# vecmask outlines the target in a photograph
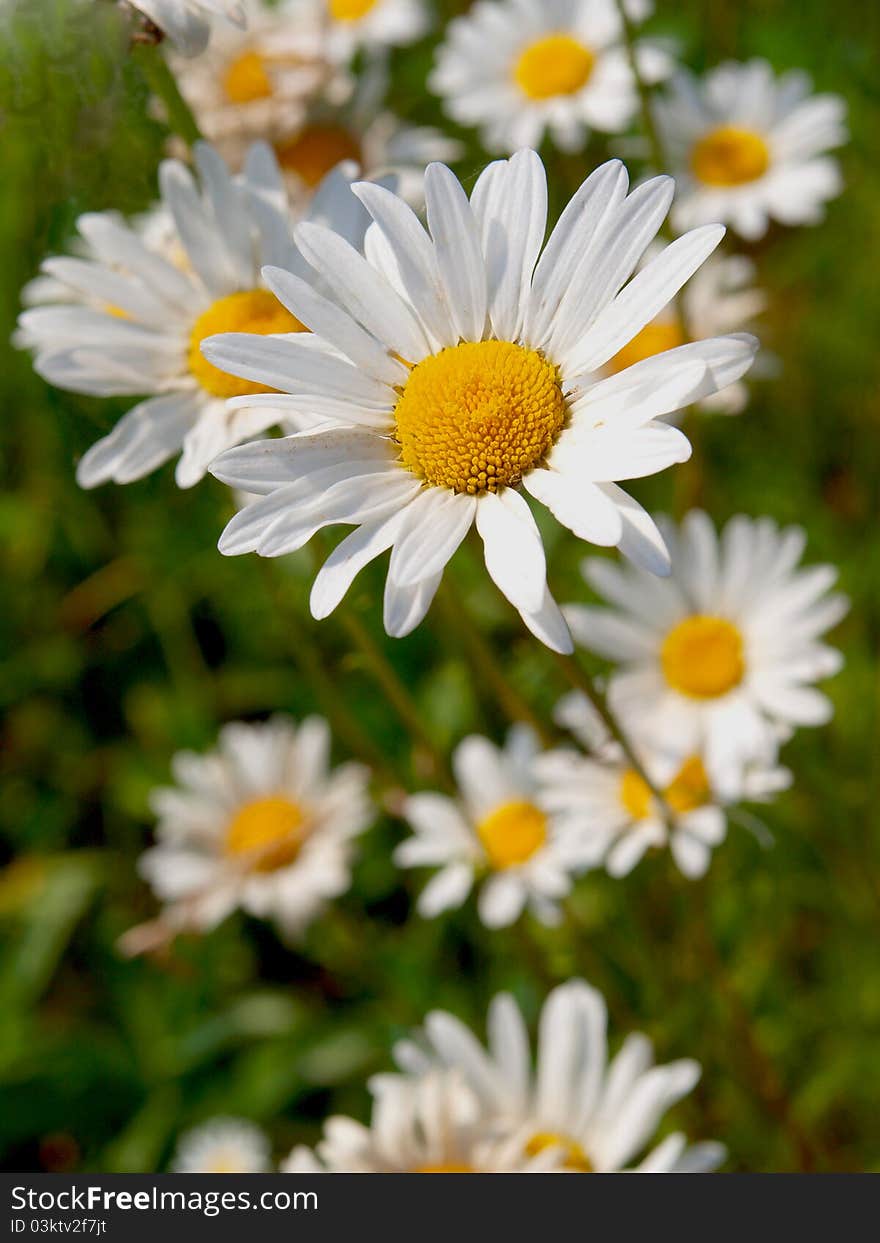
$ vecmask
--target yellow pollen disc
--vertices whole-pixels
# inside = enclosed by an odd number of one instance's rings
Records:
[[[552,1147],[560,1149],[564,1155],[564,1164],[566,1169],[578,1172],[588,1173],[593,1172],[592,1164],[581,1146],[575,1141],[562,1134],[549,1132],[538,1132],[530,1139],[526,1146],[526,1153],[530,1156],[535,1156]]]
[[[241,1167],[231,1159],[225,1158],[219,1158],[211,1163],[207,1172],[213,1174],[222,1174],[243,1173]]]
[[[255,871],[268,872],[288,865],[296,859],[303,840],[304,814],[299,806],[283,796],[272,796],[243,805],[228,825],[225,838],[225,850],[228,855],[247,859]]]
[[[710,699],[724,695],[740,683],[745,672],[742,636],[736,626],[724,618],[698,614],[687,618],[672,629],[663,641],[660,656],[663,673],[668,685],[682,694],[697,699]]]
[[[473,1169],[466,1164],[448,1163],[447,1164],[429,1165],[416,1168],[413,1172],[426,1174],[449,1173],[474,1173]]]
[[[274,151],[283,170],[296,174],[309,187],[316,187],[328,172],[343,160],[352,160],[361,164],[361,151],[358,141],[343,127],[330,124],[315,124],[304,127],[296,136],[276,143]]]
[[[612,372],[617,373],[643,360],[686,343],[686,338],[677,319],[654,321],[648,324],[610,360],[608,367]]]
[[[523,800],[506,803],[492,811],[477,827],[477,833],[493,868],[502,869],[515,866],[526,861],[545,843],[547,834],[547,822],[544,813],[532,803]]]
[[[573,94],[584,86],[591,75],[595,62],[595,56],[591,50],[568,34],[556,33],[544,37],[527,46],[517,59],[513,73],[515,82],[529,99],[543,100],[556,96]]]
[[[620,784],[619,794],[620,800],[627,812],[633,820],[641,820],[647,818],[651,812],[653,799],[649,787],[642,777],[634,769],[628,769],[623,772]]]
[[[189,370],[205,390],[217,397],[228,398],[274,391],[266,386],[229,375],[211,364],[201,353],[200,346],[204,339],[219,333],[238,332],[259,334],[288,333],[307,331],[304,325],[281,305],[270,291],[259,289],[234,293],[220,299],[199,316],[192,329],[188,354]]]
[[[105,312],[111,316],[118,319],[127,320],[131,319],[131,314],[124,309],[113,304],[107,304],[104,308]]]
[[[508,342],[492,340],[449,347],[415,365],[401,392],[394,414],[403,465],[428,483],[462,493],[478,494],[517,484],[525,473],[542,462],[564,425],[567,411],[556,369],[536,351]]]
[[[378,0],[328,0],[328,6],[331,17],[338,21],[357,21],[367,15],[375,6]]]
[[[701,758],[695,755],[688,758],[664,792],[665,801],[674,812],[684,814],[702,806],[711,799],[711,791],[707,775]]]
[[[223,92],[232,104],[245,104],[256,100],[270,98],[273,93],[273,87],[264,58],[256,51],[250,50],[244,52],[230,63],[222,77]]]
[[[695,176],[706,185],[726,187],[741,185],[758,179],[767,171],[770,163],[770,153],[764,138],[752,131],[733,126],[722,126],[705,135],[693,146],[690,159],[691,169]]]

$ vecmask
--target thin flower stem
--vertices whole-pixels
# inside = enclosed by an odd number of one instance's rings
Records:
[[[650,89],[643,77],[639,68],[636,36],[634,27],[626,8],[626,0],[615,0],[621,20],[628,58],[638,94],[642,121],[650,148],[652,162],[658,174],[666,170],[666,161],[662,143],[651,105]]]
[[[160,48],[156,46],[135,43],[132,50],[135,58],[139,63],[150,90],[164,104],[169,128],[181,138],[190,147],[201,138],[201,133],[191,110],[183,96]]]
[[[668,831],[674,829],[674,816],[662,793],[652,780],[639,759],[626,733],[622,728],[611,710],[603,693],[599,690],[591,676],[584,670],[575,657],[553,652],[554,658],[571,685],[586,696],[612,737],[621,748],[630,766],[644,783],[656,801]]]
[[[514,722],[524,722],[532,728],[546,747],[552,745],[555,740],[553,733],[541,720],[525,699],[511,683],[498,662],[492,649],[451,587],[444,581],[439,589],[438,598],[445,615],[465,649],[476,676],[482,681],[490,683],[496,698],[505,714]]]

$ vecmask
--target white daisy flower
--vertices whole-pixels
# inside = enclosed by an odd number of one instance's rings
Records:
[[[616,0],[478,0],[465,15],[451,20],[428,83],[431,90],[443,97],[445,110],[460,124],[478,126],[489,151],[512,152],[523,146],[538,146],[546,132],[562,150],[573,151],[583,148],[591,130],[615,134],[627,128],[638,108],[638,96],[623,36],[623,28]],[[637,50],[641,72],[650,83],[658,80],[671,70],[671,59],[658,47],[643,43]],[[641,21],[652,8],[645,0],[627,0],[633,20]]]
[[[440,1070],[459,1072],[477,1097],[482,1110],[499,1136],[524,1138],[523,1155],[535,1157],[546,1151],[557,1152],[570,1172],[614,1172],[629,1169],[649,1173],[709,1171],[724,1159],[724,1147],[714,1142],[689,1147],[682,1133],[668,1135],[633,1166],[653,1137],[665,1112],[691,1091],[701,1075],[699,1065],[690,1059],[654,1066],[651,1042],[641,1034],[628,1035],[616,1056],[608,1062],[606,1006],[600,994],[581,980],[572,980],[549,993],[541,1014],[535,1067],[531,1063],[529,1035],[520,1010],[511,995],[499,994],[491,1001],[488,1018],[488,1049],[484,1049],[468,1027],[451,1014],[438,1010],[428,1015],[423,1032],[395,1046],[394,1057],[402,1073],[418,1082]],[[388,1089],[395,1094],[399,1076],[378,1076],[373,1085],[380,1102]]]
[[[780,530],[771,518],[733,517],[718,538],[710,518],[700,511],[690,512],[677,532],[670,522],[661,524],[672,558],[672,576],[664,580],[599,559],[586,559],[582,570],[588,583],[615,607],[607,610],[573,603],[564,610],[577,642],[626,667],[609,678],[609,702],[631,733],[662,749],[674,738],[680,754],[701,756],[713,788],[727,795],[734,772],[748,761],[773,761],[778,743],[798,725],[818,725],[831,718],[832,704],[811,683],[836,673],[843,662],[839,652],[819,642],[820,636],[842,619],[849,605],[843,596],[827,594],[838,574],[830,565],[796,569],[805,545],[805,532],[796,526]]]
[[[234,518],[220,540],[222,553],[277,556],[303,546],[319,528],[339,522],[357,526],[333,551],[313,584],[312,615],[324,618],[334,609],[363,565],[392,547],[385,597],[385,630],[396,636],[408,634],[424,617],[450,558],[474,522],[484,542],[487,571],[533,632],[556,651],[571,651],[571,638],[547,587],[543,544],[522,487],[581,538],[613,546],[661,574],[669,565],[661,537],[646,512],[612,481],[650,475],[690,456],[690,444],[680,431],[655,420],[737,380],[749,366],[758,343],[740,334],[687,344],[604,379],[599,370],[664,307],[719,242],[722,226],[707,226],[681,238],[626,284],[668,210],[674,188],[667,177],[645,182],[627,197],[627,171],[615,160],[595,170],[572,200],[544,247],[547,184],[541,161],[533,150],[490,165],[478,179],[470,200],[448,167],[432,163],[425,174],[428,234],[400,198],[372,185],[354,187],[373,218],[362,255],[329,230],[304,223],[294,232],[298,245],[332,295],[318,296],[311,281],[273,268],[264,276],[285,305],[316,333],[308,344],[236,334],[203,342],[202,351],[211,364],[290,394],[270,400],[297,417],[324,421],[323,429],[229,451],[211,467],[219,479],[263,497]]]
[[[612,374],[636,363],[691,340],[700,340],[750,328],[754,318],[764,310],[767,300],[764,292],[754,286],[755,266],[746,256],[714,254],[696,272],[680,295],[681,311],[672,302],[638,333],[607,365],[605,373]],[[722,390],[706,396],[699,404],[703,410],[726,414],[739,414],[747,405],[748,391],[744,382],[736,381]],[[772,360],[763,350],[757,357],[752,375],[767,374],[772,368]],[[650,247],[646,257],[648,261],[662,253],[662,245]]]
[[[21,314],[16,342],[35,350],[35,368],[46,381],[69,390],[101,396],[147,394],[78,463],[77,478],[82,487],[138,480],[182,450],[175,475],[180,487],[190,487],[202,478],[209,462],[222,450],[281,422],[270,407],[234,411],[225,404],[229,396],[272,391],[263,386],[237,381],[207,363],[198,346],[204,337],[232,327],[268,334],[305,333],[304,326],[279,303],[259,274],[265,262],[302,270],[306,265],[292,242],[292,221],[277,163],[267,146],[255,144],[250,150],[242,177],[233,179],[212,147],[198,143],[195,153],[202,184],[200,189],[187,168],[177,161],[166,161],[161,168],[162,206],[152,217],[129,228],[115,212],[87,213],[78,220],[80,255],[49,258],[42,266],[43,275],[67,291],[51,303],[52,285],[28,289],[29,300],[42,299]],[[348,187],[354,170],[343,165],[327,178],[309,206],[308,219],[327,222],[359,245],[369,218]]]
[[[297,20],[305,20],[307,15],[313,18],[315,13],[325,25],[326,38],[333,58],[340,62],[348,62],[359,49],[376,52],[389,47],[410,45],[427,33],[432,18],[428,0],[299,0]],[[290,5],[295,14],[298,6]]]
[[[347,891],[354,839],[371,822],[366,770],[356,763],[329,769],[330,732],[325,720],[312,716],[298,726],[281,717],[259,724],[234,723],[222,728],[217,750],[201,756],[186,751],[175,756],[172,768],[178,786],[155,791],[151,803],[158,818],[157,844],[142,855],[139,869],[166,907],[161,919],[172,928],[210,930],[238,907],[259,918],[274,919],[287,936],[298,934],[329,900]]]
[[[205,50],[211,38],[213,19],[220,18],[240,26],[245,24],[244,5],[238,0],[123,0],[127,5],[141,13],[171,40],[179,51],[186,56],[196,56]]]
[[[710,221],[724,220],[744,238],[755,239],[763,236],[771,219],[786,225],[814,224],[822,220],[824,204],[841,192],[842,184],[837,161],[823,153],[847,141],[844,100],[832,94],[812,95],[810,78],[798,70],[775,77],[768,62],[756,59],[744,64],[728,62],[710,71],[700,83],[684,72],[673,80],[665,97],[656,100],[656,119],[679,186],[671,218],[679,230]]]
[[[588,758],[569,749],[558,748],[539,757],[536,764],[543,802],[574,832],[581,834],[592,864],[603,863],[609,874],[618,878],[629,873],[649,849],[668,847],[681,873],[693,879],[706,873],[713,849],[726,835],[728,806],[745,801],[765,802],[791,785],[791,772],[772,763],[752,764],[744,770],[734,767],[726,778],[723,792],[713,787],[700,753],[681,755],[667,741],[664,749],[638,747],[638,757],[643,769],[662,797],[674,821],[668,830],[663,813],[644,778],[629,763],[619,745],[610,739],[586,697],[575,691],[558,703],[555,718],[577,735],[593,754]]]
[[[513,1135],[500,1140],[488,1132],[480,1100],[458,1072],[435,1071],[412,1081],[399,1080],[389,1085],[374,1099],[369,1127],[347,1117],[330,1117],[315,1152],[299,1145],[281,1165],[282,1173],[532,1173],[552,1171],[558,1166],[558,1154],[553,1148],[535,1155],[525,1154],[521,1136]]]
[[[477,879],[481,878],[478,908],[481,920],[493,929],[513,923],[527,906],[544,923],[559,922],[558,902],[571,890],[572,874],[584,867],[584,851],[578,835],[565,832],[560,818],[548,814],[536,786],[535,763],[539,749],[536,737],[527,726],[513,726],[502,750],[476,734],[460,742],[453,755],[453,768],[460,794],[460,802],[437,793],[418,793],[407,798],[401,811],[414,833],[396,848],[394,859],[401,867],[441,867],[421,893],[417,909],[424,918],[432,918],[444,910],[462,905]]]
[[[271,1155],[269,1141],[261,1129],[247,1120],[232,1118],[216,1118],[187,1132],[180,1138],[171,1169],[173,1173],[203,1173],[214,1174],[265,1173],[271,1171]]]

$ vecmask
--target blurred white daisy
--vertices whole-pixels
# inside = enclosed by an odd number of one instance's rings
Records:
[[[606,372],[612,374],[663,351],[674,348],[690,340],[699,340],[750,328],[754,319],[765,308],[767,300],[764,292],[754,286],[755,266],[746,256],[714,254],[708,259],[687,284],[680,295],[681,313],[672,302],[637,334],[607,365]],[[748,391],[744,381],[737,381],[719,391],[708,395],[699,402],[702,409],[723,414],[739,414],[747,405]],[[763,350],[757,357],[751,375],[766,374],[772,369],[772,359]],[[646,258],[650,260],[662,252],[662,245],[650,247]]]
[[[844,100],[832,94],[812,95],[810,77],[797,70],[775,77],[770,63],[756,59],[743,64],[730,62],[717,66],[699,82],[686,72],[675,77],[664,96],[656,100],[656,115],[664,145],[676,176],[678,190],[671,220],[681,230],[709,221],[723,220],[746,239],[762,237],[771,219],[786,225],[814,224],[822,219],[825,202],[840,193],[842,185],[838,162],[824,153],[847,141]]]
[[[242,177],[233,179],[212,147],[198,143],[195,153],[202,189],[182,162],[166,161],[161,168],[161,209],[130,227],[115,212],[89,213],[79,218],[78,255],[46,259],[40,283],[26,287],[31,306],[21,314],[15,342],[34,350],[37,373],[58,387],[98,396],[151,394],[125,414],[112,431],[83,455],[76,476],[82,486],[136,481],[182,450],[175,477],[181,488],[196,484],[219,451],[280,423],[278,413],[267,407],[238,410],[226,406],[227,397],[272,390],[236,380],[207,363],[198,348],[203,337],[231,327],[266,334],[304,333],[304,326],[280,304],[260,276],[263,263],[279,263],[293,269],[306,267],[292,241],[292,220],[278,166],[269,148],[257,143],[250,149]],[[358,245],[369,218],[348,187],[354,170],[343,165],[327,178],[309,206],[309,219],[327,222]]]
[[[487,1050],[454,1015],[439,1010],[428,1015],[423,1031],[395,1046],[394,1055],[402,1073],[416,1082],[441,1070],[458,1072],[478,1098],[481,1109],[500,1138],[521,1137],[524,1157],[555,1151],[570,1172],[613,1172],[629,1169],[649,1173],[711,1171],[724,1159],[724,1148],[715,1142],[689,1146],[683,1133],[671,1133],[639,1160],[666,1111],[690,1092],[699,1079],[700,1065],[689,1059],[654,1066],[651,1042],[641,1034],[628,1035],[616,1056],[608,1062],[606,1005],[600,994],[581,980],[572,980],[549,993],[541,1013],[535,1066],[531,1061],[528,1030],[515,1000],[508,994],[498,994],[489,1005]],[[398,1075],[377,1076],[373,1086],[381,1102],[386,1091],[398,1092]]]
[[[123,0],[123,4],[140,12],[171,40],[177,49],[186,56],[195,56],[204,51],[211,38],[213,18],[222,18],[241,27],[245,24],[244,4],[240,0]]]
[[[559,922],[558,903],[571,889],[572,874],[584,867],[584,850],[578,836],[565,832],[560,819],[547,813],[537,789],[534,769],[539,746],[529,727],[513,726],[502,750],[476,734],[460,742],[453,755],[453,768],[460,794],[460,802],[437,793],[418,793],[407,798],[401,811],[414,833],[396,848],[394,859],[402,867],[441,867],[421,893],[417,909],[428,919],[447,909],[461,905],[478,879],[480,884],[478,907],[480,918],[489,928],[511,925],[527,907],[544,923]]]
[[[299,933],[318,913],[326,901],[342,894],[349,887],[354,838],[366,828],[372,815],[367,795],[368,772],[356,763],[329,768],[330,731],[325,720],[312,716],[299,725],[280,717],[261,724],[232,723],[221,730],[218,748],[204,756],[182,751],[172,762],[177,787],[155,790],[152,799],[158,844],[143,854],[139,870],[165,905],[161,919],[169,928],[210,930],[238,907],[257,917],[275,920],[286,936]]]
[[[331,59],[326,36],[326,22],[315,6],[304,8],[299,0],[286,0],[272,9],[260,0],[247,0],[247,29],[219,29],[207,53],[199,58],[172,57],[170,63],[180,89],[194,115],[200,130],[232,168],[240,168],[249,143],[262,139],[277,147],[302,124],[310,102],[317,97],[339,103],[350,95],[354,84],[349,72]],[[348,151],[327,163],[324,173],[352,153]]]
[[[459,1072],[434,1071],[412,1081],[398,1080],[384,1089],[373,1101],[371,1122],[368,1127],[347,1117],[331,1117],[325,1124],[323,1137],[314,1151],[302,1146],[295,1148],[281,1166],[282,1173],[531,1173],[553,1171],[558,1165],[559,1154],[554,1148],[531,1156],[525,1152],[521,1136],[513,1135],[500,1139],[489,1132],[481,1103]]]
[[[749,761],[772,762],[778,743],[798,725],[820,725],[832,716],[830,700],[810,684],[836,673],[843,663],[839,652],[819,642],[820,636],[842,619],[849,605],[843,596],[828,594],[838,572],[828,564],[798,570],[806,533],[799,527],[779,528],[771,518],[732,517],[718,538],[711,520],[701,511],[690,512],[677,532],[671,523],[661,522],[672,560],[672,575],[665,580],[599,559],[586,559],[582,570],[587,581],[614,609],[572,604],[564,610],[577,642],[624,666],[609,681],[609,703],[633,734],[662,749],[674,738],[681,755],[700,754],[713,787],[727,796],[735,771]]]
[[[791,772],[773,763],[750,764],[744,771],[734,765],[725,782],[723,792],[713,787],[700,753],[681,754],[667,740],[663,749],[639,747],[639,760],[650,781],[661,793],[673,821],[670,831],[646,781],[628,762],[618,744],[610,739],[587,699],[576,691],[559,702],[554,716],[559,723],[572,730],[592,755],[588,757],[565,747],[546,752],[535,761],[543,803],[589,846],[592,864],[603,863],[610,875],[618,877],[628,874],[648,850],[668,846],[681,872],[688,877],[700,877],[707,869],[713,848],[725,838],[728,806],[741,802],[766,802],[791,784]]]
[[[326,36],[332,57],[341,62],[347,62],[360,48],[375,53],[389,47],[409,45],[422,37],[429,30],[431,15],[428,0],[299,0],[299,10],[304,15],[318,13],[326,28]]]
[[[623,38],[623,28],[616,0],[478,0],[466,14],[449,22],[428,87],[443,98],[446,111],[459,123],[478,126],[489,151],[512,152],[523,146],[538,146],[547,132],[559,148],[570,151],[582,149],[591,130],[616,134],[627,127],[638,109],[638,96]],[[670,72],[671,60],[659,47],[646,43],[637,48],[641,74],[652,83]],[[652,7],[646,0],[626,0],[633,20],[641,21]]]
[[[313,586],[311,608],[317,618],[330,614],[364,564],[392,547],[385,594],[385,626],[390,635],[407,635],[425,616],[448,561],[474,523],[484,543],[487,571],[538,638],[558,651],[571,651],[571,638],[547,587],[543,544],[522,487],[582,539],[613,546],[659,573],[669,565],[662,540],[648,515],[613,481],[653,474],[690,456],[690,444],[680,431],[655,420],[737,380],[749,366],[757,346],[753,337],[738,334],[686,344],[605,379],[600,369],[665,306],[720,241],[722,226],[707,226],[679,239],[626,284],[668,210],[674,188],[667,177],[645,182],[627,197],[627,171],[615,160],[594,171],[574,197],[544,246],[547,180],[536,152],[526,151],[490,165],[477,180],[470,200],[448,167],[432,163],[424,177],[429,235],[399,197],[369,184],[354,187],[375,221],[367,231],[364,257],[329,230],[305,223],[295,230],[296,243],[332,294],[323,298],[309,281],[274,268],[263,273],[283,304],[315,333],[308,350],[294,341],[235,334],[203,342],[202,351],[211,364],[290,394],[270,400],[299,417],[325,421],[322,429],[221,454],[211,470],[225,482],[264,497],[231,520],[219,543],[224,554],[280,555],[301,547],[321,528],[338,522],[357,526],[330,555]]]
[[[271,1171],[271,1155],[269,1141],[261,1129],[247,1120],[232,1118],[216,1118],[187,1132],[180,1138],[171,1167],[173,1173],[202,1174],[265,1173]]]

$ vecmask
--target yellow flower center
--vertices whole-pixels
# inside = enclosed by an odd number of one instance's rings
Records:
[[[741,682],[745,672],[742,636],[736,626],[724,618],[698,614],[687,618],[675,626],[667,635],[663,642],[660,655],[663,674],[669,686],[684,695],[698,699],[713,699],[727,693]]]
[[[577,1142],[562,1134],[549,1132],[538,1132],[528,1142],[526,1146],[526,1154],[534,1157],[549,1148],[559,1148],[564,1155],[564,1165],[566,1169],[573,1171],[587,1173],[593,1172],[592,1164],[583,1149]]]
[[[222,86],[227,99],[234,104],[245,104],[256,100],[270,98],[273,93],[273,87],[264,58],[256,50],[247,50],[237,57],[230,63],[222,77]]]
[[[228,855],[247,860],[254,871],[269,872],[287,866],[296,859],[303,841],[305,817],[302,809],[295,803],[283,796],[272,796],[250,802],[240,808],[227,827],[225,841],[225,850]]]
[[[484,818],[477,827],[477,833],[492,867],[498,869],[513,867],[526,861],[545,843],[547,834],[547,820],[543,812],[533,804],[523,799],[501,805]]]
[[[609,361],[608,366],[610,371],[617,373],[641,361],[685,343],[686,339],[678,318],[659,321],[653,321],[648,324]]]
[[[492,340],[449,347],[415,365],[401,392],[394,414],[403,465],[428,483],[462,493],[478,494],[517,484],[523,475],[543,460],[564,425],[567,411],[556,369],[536,351],[508,342]]]
[[[346,22],[359,20],[368,14],[379,0],[328,0],[328,6],[331,17],[335,20]]]
[[[460,1173],[473,1173],[475,1172],[469,1165],[454,1163],[444,1163],[446,1164],[428,1165],[416,1168],[413,1172],[427,1174]]]
[[[711,799],[711,789],[702,759],[697,755],[687,758],[673,779],[662,792],[666,804],[675,813],[684,814],[704,805]],[[651,814],[653,800],[650,789],[642,777],[632,769],[627,769],[621,779],[619,797],[624,807],[633,820],[643,820]]]
[[[517,60],[513,70],[514,81],[529,99],[543,100],[556,96],[573,94],[584,86],[592,73],[595,63],[595,55],[590,49],[568,34],[554,33],[537,40],[526,47]]]
[[[352,160],[360,164],[362,155],[357,139],[341,126],[330,124],[313,124],[306,127],[293,137],[276,143],[275,152],[281,167],[288,172],[294,173],[309,187],[316,187],[328,172],[343,160]]]
[[[211,364],[201,353],[200,346],[203,339],[219,333],[242,332],[258,334],[289,333],[306,331],[305,326],[285,308],[269,290],[256,289],[234,293],[220,299],[200,315],[192,329],[188,354],[189,370],[206,391],[217,397],[228,398],[274,391],[266,386],[229,375]]]
[[[212,1174],[226,1174],[243,1173],[241,1166],[233,1157],[221,1156],[210,1162],[206,1172]]]
[[[706,185],[725,187],[736,186],[756,180],[766,172],[770,163],[770,152],[764,139],[757,133],[734,126],[722,126],[705,135],[693,146],[690,159],[691,168],[695,176]]]

